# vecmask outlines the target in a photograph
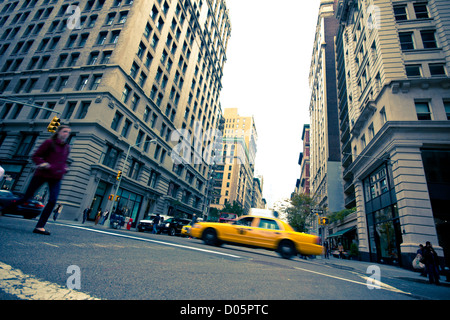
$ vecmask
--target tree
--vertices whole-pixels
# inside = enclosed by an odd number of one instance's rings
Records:
[[[235,201],[233,201],[233,204],[231,204],[227,202],[224,206],[220,211],[220,212],[235,213],[239,216],[243,215],[244,213],[244,209]]]
[[[311,211],[316,205],[315,201],[307,195],[303,194],[294,194],[289,201],[291,205],[285,209],[285,214],[286,212],[288,222],[294,229],[300,232],[307,232],[306,224],[307,220],[311,215]]]

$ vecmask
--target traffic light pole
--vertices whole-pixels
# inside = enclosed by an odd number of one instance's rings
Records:
[[[36,105],[35,105],[28,103],[16,100],[9,99],[5,98],[0,98],[0,101],[4,101],[8,102],[21,104],[27,106],[53,112],[59,115],[62,113],[53,109],[48,108]]]
[[[120,186],[122,180],[122,176],[120,176],[120,180],[119,178],[117,184],[111,204],[108,216],[104,223],[107,227],[109,225],[110,219],[111,216],[113,211],[115,200],[117,196]],[[153,139],[149,141],[142,141],[136,144],[132,145],[129,146],[127,152],[125,159],[119,171],[121,171],[123,176],[124,167],[125,169],[125,164],[127,163],[130,151],[132,147],[135,147],[141,144],[146,142],[149,143],[154,143],[158,141],[155,139]]]

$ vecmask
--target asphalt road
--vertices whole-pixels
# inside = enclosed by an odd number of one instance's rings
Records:
[[[372,286],[368,285],[367,277],[376,278],[374,273],[344,267],[318,261],[295,258],[291,260],[281,259],[275,252],[231,246],[213,247],[204,245],[200,240],[123,230],[115,230],[99,226],[95,227],[49,222],[47,228],[52,232],[51,236],[32,234],[35,222],[15,217],[1,216],[0,221],[0,300],[27,299],[65,299],[69,297],[48,292],[53,285],[59,293],[62,289],[67,296],[67,288],[74,285],[76,290],[68,290],[81,294],[71,299],[86,299],[168,301],[234,301],[317,300],[411,300],[440,298],[450,299],[450,287],[436,288],[443,291],[435,296],[426,296],[430,288],[428,284],[402,280],[398,277],[379,278],[380,282],[370,282]],[[34,281],[31,286],[27,280]]]

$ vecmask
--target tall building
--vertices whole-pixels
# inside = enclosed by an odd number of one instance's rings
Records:
[[[450,14],[450,6],[447,0],[411,1],[382,0],[364,1],[340,0],[335,14],[341,24],[336,41],[337,76],[341,131],[342,151],[345,159],[344,172],[348,196],[354,190],[357,213],[357,228],[360,254],[367,260],[410,266],[419,245],[430,241],[442,259],[444,254],[449,266],[450,246],[450,172],[448,165],[450,158]]]
[[[222,113],[219,100],[227,46],[231,28],[225,0],[101,0],[79,1],[72,4],[62,0],[42,1],[6,1],[0,4],[0,146],[0,163],[6,170],[6,177],[0,187],[22,192],[26,189],[33,169],[29,156],[41,142],[50,136],[46,128],[52,117],[57,115],[72,128],[70,170],[63,182],[59,200],[64,206],[62,216],[69,219],[79,219],[84,208],[92,208],[91,218],[99,208],[121,210],[135,222],[151,213],[192,215],[204,213],[206,202],[206,187],[210,165],[203,155],[210,153],[211,143],[200,134],[218,127]],[[181,162],[174,148],[181,142],[191,147]],[[119,184],[116,178],[118,171],[124,171]],[[45,190],[41,190],[41,196],[45,196]]]
[[[324,212],[334,212],[342,210],[344,206],[344,200],[342,181],[342,173],[340,152],[338,112],[336,90],[336,78],[334,40],[338,26],[338,22],[334,15],[334,10],[337,0],[321,0],[316,29],[316,35],[313,48],[309,78],[311,97],[309,109],[310,113],[310,187],[311,197],[313,197]]]
[[[223,132],[223,145],[222,162],[216,165],[216,170],[214,178],[214,199],[212,207],[220,209],[227,203],[233,203],[235,200],[247,213],[252,205],[252,194],[257,143],[257,134],[255,122],[253,116],[239,116],[237,108],[225,108],[223,116],[225,120]]]
[[[263,209],[265,208],[265,204],[262,197],[263,193],[263,176],[257,175],[259,176],[254,177],[253,179],[252,200],[251,207],[254,208],[259,208]]]
[[[310,195],[310,125],[306,123],[303,127],[302,137],[303,145],[303,150],[300,154],[298,162],[299,166],[300,164],[301,172],[300,177],[297,181],[296,186],[296,193]]]

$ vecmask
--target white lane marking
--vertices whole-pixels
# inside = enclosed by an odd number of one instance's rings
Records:
[[[60,285],[39,279],[33,276],[25,274],[22,271],[4,263],[0,262],[0,289],[9,294],[15,295],[21,299],[28,300],[99,300],[99,299],[79,291],[69,289]]]
[[[226,256],[239,259],[243,259],[243,257],[235,255],[220,252],[211,250],[192,247],[162,241],[145,238],[137,237],[123,234],[119,234],[106,231],[102,230],[92,229],[85,227],[67,224],[61,224],[55,223],[62,226],[80,229],[105,234],[136,240],[148,242],[164,245],[176,247],[197,251],[203,252],[210,253],[222,256]]]
[[[341,277],[335,276],[306,269],[297,267],[293,267],[296,269],[328,277],[340,280],[357,284],[367,286],[367,282],[362,282],[349,279]],[[382,289],[389,291],[411,295],[411,293],[405,292],[403,291],[383,283],[378,281],[376,281],[377,282],[373,284],[379,286],[381,290]],[[356,274],[366,280],[368,279],[368,277],[362,276],[358,274]],[[375,281],[374,279],[371,279],[371,281]]]

